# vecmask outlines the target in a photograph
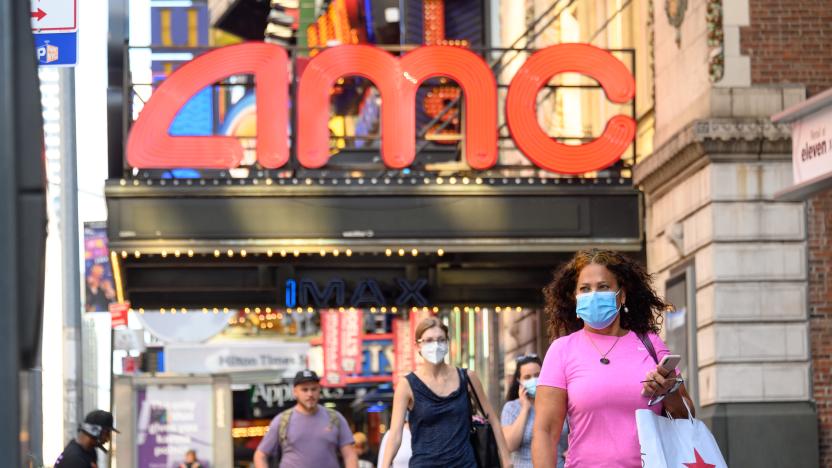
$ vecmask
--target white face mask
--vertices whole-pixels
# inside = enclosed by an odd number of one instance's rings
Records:
[[[444,361],[444,359],[448,352],[448,343],[441,344],[436,342],[430,342],[422,345],[420,353],[427,361],[433,364],[438,364]]]

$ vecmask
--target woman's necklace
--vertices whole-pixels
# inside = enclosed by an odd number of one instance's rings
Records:
[[[618,342],[622,336],[618,336],[615,341],[606,353],[602,353],[598,347],[596,346],[594,342],[589,335],[589,333],[585,332],[586,336],[592,345],[601,356],[600,361],[603,365],[609,365],[610,361],[606,356],[611,352]]]

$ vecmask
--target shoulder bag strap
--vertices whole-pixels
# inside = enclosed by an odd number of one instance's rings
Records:
[[[656,352],[651,340],[650,340],[648,335],[644,333],[637,333],[637,335],[641,341],[656,364],[660,363],[659,362]]]
[[[339,415],[337,411],[331,408],[325,408],[329,417],[329,425],[331,429],[335,429],[340,434],[340,424]]]
[[[474,396],[473,397],[479,410],[480,414],[482,414],[487,421],[489,418],[488,414],[485,411],[482,405],[475,389],[471,381],[468,377],[467,370],[463,369],[463,374],[464,372],[466,378],[468,387],[470,389],[469,393]]]
[[[473,405],[471,396],[472,390],[470,386],[470,383],[467,377],[467,372],[463,369],[457,368],[458,374],[460,379],[462,379],[465,383],[466,388],[467,400],[470,415],[473,425],[473,418],[476,414]]]
[[[278,432],[279,445],[282,449],[288,438],[288,427],[293,409],[291,408],[281,413],[279,417]]]

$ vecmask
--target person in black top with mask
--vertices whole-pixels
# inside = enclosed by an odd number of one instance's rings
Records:
[[[104,449],[104,444],[109,442],[113,431],[118,432],[113,426],[113,417],[111,413],[101,410],[95,410],[86,415],[84,422],[79,426],[78,435],[65,448],[63,452],[58,458],[54,466],[56,468],[98,468],[96,447]]]

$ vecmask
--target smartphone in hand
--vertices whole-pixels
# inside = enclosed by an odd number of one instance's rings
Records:
[[[681,355],[674,355],[672,354],[664,356],[659,364],[661,368],[669,372],[673,371],[677,367],[681,360]]]

